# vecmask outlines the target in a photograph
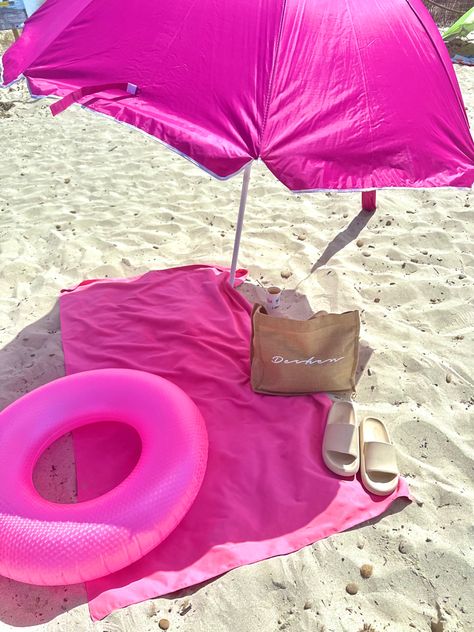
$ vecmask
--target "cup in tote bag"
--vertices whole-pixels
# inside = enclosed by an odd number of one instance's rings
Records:
[[[329,391],[334,392],[355,391],[355,375],[358,359],[360,320],[358,311],[351,311],[339,314],[320,312],[306,320],[271,317],[262,305],[255,304],[252,313],[251,368],[251,384],[254,391],[262,393],[289,395]]]

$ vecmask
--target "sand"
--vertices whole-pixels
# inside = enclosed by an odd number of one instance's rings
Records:
[[[160,598],[124,609],[97,624],[90,623],[83,586],[39,588],[0,578],[0,629],[121,632],[157,630],[159,619],[168,618],[171,631],[220,632],[324,631],[328,632],[397,631],[468,632],[474,629],[473,517],[473,340],[474,310],[473,194],[465,191],[389,191],[380,193],[377,213],[361,213],[358,194],[292,195],[259,163],[253,169],[240,261],[251,273],[246,295],[258,295],[260,285],[281,284],[285,289],[284,306],[339,311],[355,308],[362,310],[365,367],[359,381],[357,399],[358,415],[369,413],[385,419],[399,452],[399,463],[416,499],[410,506],[401,501],[384,516],[290,555],[238,569],[212,582],[169,598]],[[21,83],[0,94],[0,407],[64,373],[56,299],[60,290],[85,278],[132,276],[148,270],[196,262],[230,264],[241,177],[221,183],[138,132],[74,108],[53,120],[46,100],[33,101]],[[67,438],[41,461],[37,481],[45,496],[67,498],[73,491],[73,456]],[[474,68],[456,67],[470,117],[474,116]],[[373,564],[373,576],[363,580],[358,569],[364,564]],[[358,594],[348,595],[346,585],[355,581]]]

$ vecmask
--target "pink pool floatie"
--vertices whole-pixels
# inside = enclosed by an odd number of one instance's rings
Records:
[[[47,585],[76,583],[107,575],[136,561],[165,539],[185,515],[196,497],[204,476],[207,460],[207,435],[203,419],[197,407],[182,390],[169,381],[144,372],[125,369],[106,369],[80,373],[52,382],[28,394],[0,413],[0,574],[22,582]],[[142,446],[140,458],[130,475],[116,487],[100,497],[77,504],[57,504],[40,497],[33,484],[32,475],[35,464],[46,447],[67,432],[87,424],[111,420],[132,426],[140,435]]]

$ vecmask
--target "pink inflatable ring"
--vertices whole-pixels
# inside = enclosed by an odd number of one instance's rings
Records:
[[[106,369],[75,374],[52,382],[24,396],[0,413],[0,574],[22,582],[45,585],[70,584],[94,579],[116,571],[139,559],[165,539],[187,513],[201,486],[207,462],[207,435],[203,419],[195,404],[180,388],[165,379],[143,372],[125,369]],[[142,446],[140,458],[130,475],[116,487],[100,497],[77,504],[56,504],[41,497],[32,483],[33,469],[41,453],[60,436],[80,426],[101,421],[113,421],[131,425],[140,435]]]

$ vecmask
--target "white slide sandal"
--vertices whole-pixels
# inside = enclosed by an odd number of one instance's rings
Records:
[[[397,488],[399,479],[399,469],[397,465],[395,448],[391,442],[387,429],[382,421],[373,417],[366,417],[359,426],[361,462],[360,471],[363,485],[369,492],[381,496],[389,495]]]
[[[359,457],[359,437],[354,407],[350,402],[339,401],[334,403],[329,412],[322,447],[322,454],[324,462],[331,471],[343,477],[350,477],[355,475],[359,469],[360,460]]]

